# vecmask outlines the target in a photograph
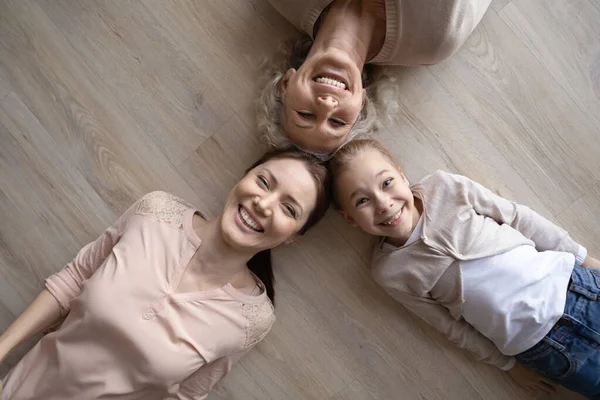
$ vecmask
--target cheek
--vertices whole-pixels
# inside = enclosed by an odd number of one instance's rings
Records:
[[[289,83],[286,99],[289,105],[294,106],[300,106],[301,104],[296,103],[301,103],[306,100],[306,96],[307,92],[302,84],[295,80]]]
[[[362,95],[354,94],[356,95],[353,95],[349,103],[350,104],[350,108],[352,112],[355,116],[359,115],[362,109],[363,101]]]
[[[284,215],[280,215],[274,219],[273,228],[273,235],[282,241],[286,240],[300,229],[299,221],[295,220]]]
[[[243,196],[252,195],[256,190],[256,184],[252,178],[247,177],[242,179],[234,188],[231,193],[233,196],[230,197],[239,197]]]
[[[372,224],[372,218],[370,214],[366,208],[361,208],[363,209],[357,210],[351,215],[351,216],[358,225],[363,228]]]

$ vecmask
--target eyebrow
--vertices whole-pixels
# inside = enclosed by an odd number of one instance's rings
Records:
[[[356,194],[362,190],[362,188],[359,188],[355,190],[348,196],[348,200],[351,200]],[[377,173],[375,177],[377,178],[386,173],[389,173],[389,170],[385,169]]]
[[[303,214],[304,211],[302,206],[300,204],[294,197],[290,195],[286,195],[286,197],[300,209],[300,213],[297,215],[298,217]],[[277,179],[272,173],[269,169],[265,168],[265,171],[273,182],[276,187],[279,183]]]

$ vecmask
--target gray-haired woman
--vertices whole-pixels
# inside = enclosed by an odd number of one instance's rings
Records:
[[[370,72],[364,64],[417,66],[435,64],[452,55],[462,44],[478,24],[492,0],[268,0],[280,13],[298,28],[310,36],[302,39],[289,50],[283,60],[272,59],[273,63],[264,67],[265,81],[259,101],[258,114],[258,126],[274,147],[292,143],[304,150],[325,156],[353,138],[371,130],[376,120],[375,111],[367,85]]]

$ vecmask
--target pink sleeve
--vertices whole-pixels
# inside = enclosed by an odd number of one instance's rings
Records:
[[[252,349],[253,346],[244,349],[237,353],[216,360],[203,366],[183,381],[181,383],[177,392],[165,398],[164,400],[205,400],[214,385],[227,375],[235,363]]]
[[[118,241],[130,217],[134,215],[139,201],[133,205],[111,226],[98,238],[81,249],[73,260],[56,273],[47,278],[45,282],[46,289],[56,298],[60,305],[61,309],[61,313],[64,317],[69,313],[71,300],[79,295],[83,282],[90,278],[108,256]]]

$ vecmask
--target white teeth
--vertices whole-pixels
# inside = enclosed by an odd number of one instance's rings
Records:
[[[253,229],[259,231],[260,231],[260,229],[257,223],[251,218],[249,214],[248,215],[242,207],[240,210],[240,216],[241,216],[244,223],[245,223]]]
[[[400,211],[393,216],[388,220],[387,221],[382,223],[384,225],[390,225],[394,222],[400,217],[402,213],[402,208]]]
[[[318,83],[322,83],[337,87],[342,89],[346,89],[346,84],[342,82],[332,78],[324,77],[318,77],[314,80]]]

